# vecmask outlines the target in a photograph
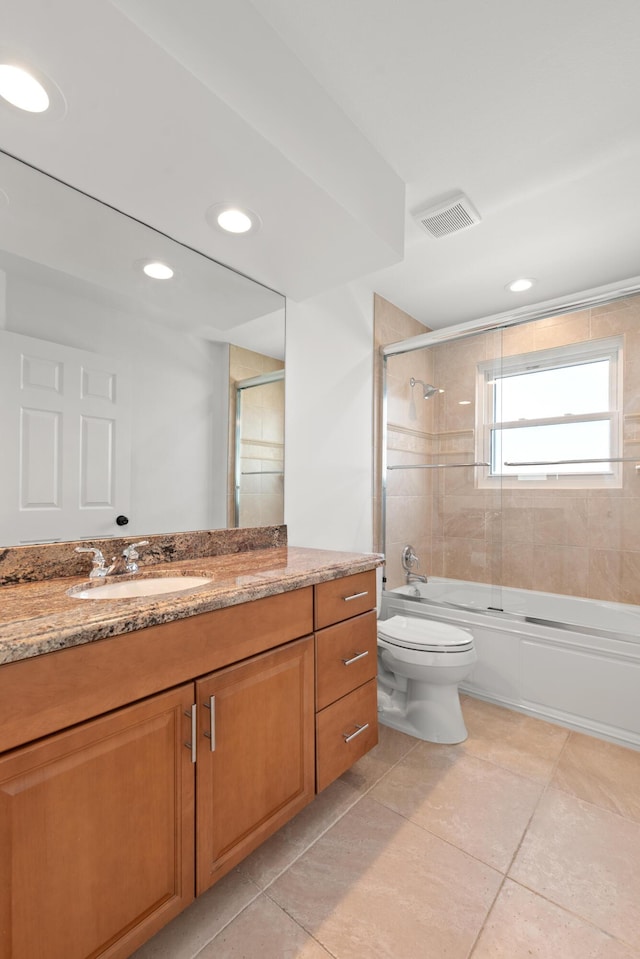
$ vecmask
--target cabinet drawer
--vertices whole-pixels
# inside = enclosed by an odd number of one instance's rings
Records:
[[[377,670],[377,645],[376,612],[372,610],[354,618],[319,631],[316,635],[316,709],[320,710],[376,676]]]
[[[317,790],[321,791],[378,743],[377,697],[377,685],[375,679],[360,687],[318,713],[316,719],[316,756]]]
[[[375,569],[361,573],[355,574],[319,584],[315,588],[315,630],[320,629],[345,620],[376,607],[376,576]]]

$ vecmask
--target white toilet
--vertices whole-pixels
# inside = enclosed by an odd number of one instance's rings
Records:
[[[378,717],[384,724],[430,742],[452,744],[464,741],[467,735],[459,699],[458,684],[470,674],[477,659],[472,633],[451,625],[424,618],[396,615],[378,622]]]

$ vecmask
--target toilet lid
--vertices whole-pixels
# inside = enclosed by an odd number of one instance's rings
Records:
[[[401,616],[394,616],[386,620],[378,621],[378,635],[393,644],[407,648],[422,649],[433,651],[441,650],[450,651],[472,648],[473,642],[473,635],[467,631],[448,624],[424,618]]]

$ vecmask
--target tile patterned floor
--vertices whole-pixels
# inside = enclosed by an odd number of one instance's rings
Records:
[[[470,738],[458,746],[431,745],[382,726],[379,745],[284,828],[136,953],[135,959],[447,959],[640,959],[640,753],[464,696],[463,707]]]

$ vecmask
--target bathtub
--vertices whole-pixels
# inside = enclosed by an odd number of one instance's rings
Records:
[[[472,632],[478,656],[477,666],[460,691],[617,742],[640,749],[640,607],[630,605],[432,577],[427,584],[417,583],[382,592],[381,615],[383,619],[397,614],[423,617],[457,625]]]

